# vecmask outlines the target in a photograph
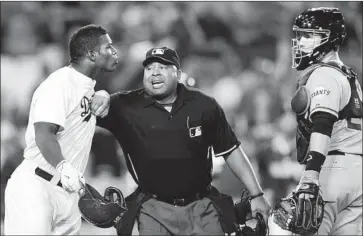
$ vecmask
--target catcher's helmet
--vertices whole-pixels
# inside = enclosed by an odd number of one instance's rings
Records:
[[[82,217],[90,223],[98,227],[103,228],[108,228],[113,226],[119,222],[124,214],[127,210],[126,203],[122,193],[120,190],[114,187],[107,187],[103,196],[94,188],[91,185],[87,184],[84,187],[84,194],[80,198],[78,204],[79,209]]]
[[[292,41],[292,55],[293,63],[292,67],[298,70],[302,70],[317,62],[319,60],[325,55],[332,50],[337,50],[343,43],[346,37],[346,32],[343,15],[337,8],[321,7],[319,8],[314,8],[306,10],[296,17],[293,24],[293,32],[295,35]],[[302,38],[305,38],[309,45],[303,45]],[[320,36],[321,38],[319,41],[316,36]]]

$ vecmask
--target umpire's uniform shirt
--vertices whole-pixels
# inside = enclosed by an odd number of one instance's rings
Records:
[[[178,95],[170,113],[149,96],[144,89],[135,90],[130,92],[121,92],[111,95],[110,109],[107,118],[97,120],[97,125],[107,129],[114,134],[121,146],[125,155],[128,169],[142,190],[166,198],[184,198],[205,190],[210,184],[212,180],[211,172],[212,168],[212,146],[216,157],[228,154],[238,147],[240,143],[228,123],[222,109],[214,99],[198,91],[188,90],[183,84],[178,84]]]

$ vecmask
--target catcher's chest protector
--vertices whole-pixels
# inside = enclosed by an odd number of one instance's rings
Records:
[[[321,63],[315,64],[307,68],[299,78],[298,83],[297,89],[299,89],[306,84],[310,76],[316,69],[324,66],[329,67],[336,69],[342,73],[348,80],[350,85],[351,91],[351,95],[350,99],[348,103],[338,114],[340,119],[363,118],[362,100],[359,96],[358,90],[359,91],[363,90],[358,81],[357,74],[350,68],[344,65],[341,65],[334,62],[329,62],[327,63]],[[310,103],[308,103],[304,113],[300,114],[297,114],[297,120],[298,126],[296,134],[297,155],[297,159],[300,164],[306,164],[307,155],[309,152],[309,146],[310,138],[312,131],[312,122],[308,118],[310,114]]]

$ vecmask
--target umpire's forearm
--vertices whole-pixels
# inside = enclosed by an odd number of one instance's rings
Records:
[[[36,136],[35,140],[37,145],[43,156],[53,167],[56,167],[59,162],[60,162],[65,159],[64,158],[62,154],[61,149],[55,134],[41,133],[40,135],[39,132]]]
[[[262,189],[256,177],[255,173],[249,160],[247,156],[244,152],[241,147],[239,147],[233,151],[226,160],[227,165],[228,165],[231,170],[237,177],[239,179],[242,181],[252,195],[254,195],[262,192]]]

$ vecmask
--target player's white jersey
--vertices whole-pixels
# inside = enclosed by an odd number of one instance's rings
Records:
[[[351,96],[351,88],[348,79],[340,72],[336,69],[329,67],[320,67],[313,72],[307,82],[306,86],[310,93],[311,103],[309,113],[309,120],[311,115],[318,111],[322,111],[330,113],[337,117],[339,112],[348,104]],[[339,120],[334,123],[329,150],[339,150],[343,152],[361,154],[362,152],[362,118],[353,118],[350,120]],[[358,91],[360,97],[360,101],[354,101],[360,104],[362,101],[362,92],[359,85],[357,85]]]
[[[64,158],[69,162],[78,170],[83,173],[86,167],[88,160],[96,123],[96,118],[90,111],[90,103],[95,93],[94,88],[96,82],[90,78],[82,74],[70,67],[63,67],[50,75],[35,91],[32,98],[28,124],[25,136],[26,146],[24,153],[24,158],[34,160],[38,163],[40,167],[51,172],[56,170],[45,160],[36,144],[35,140],[34,123],[39,122],[47,122],[56,124],[61,127],[56,135]]]

